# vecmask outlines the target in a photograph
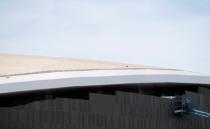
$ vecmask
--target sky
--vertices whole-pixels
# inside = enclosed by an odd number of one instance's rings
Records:
[[[154,66],[170,68],[182,69],[210,75],[210,0],[0,0],[0,53],[7,53],[37,55],[63,57],[89,59],[108,61],[150,65]]]

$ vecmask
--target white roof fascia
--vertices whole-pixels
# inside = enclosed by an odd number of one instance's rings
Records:
[[[202,84],[210,84],[210,77],[196,74],[191,72],[182,71],[164,70],[154,70],[149,69],[145,70],[99,70],[81,71],[63,72],[47,73],[37,74],[23,75],[7,77],[0,77],[0,94],[7,93],[21,92],[28,91],[52,89],[69,87],[88,86],[108,85],[121,84],[125,84],[148,83],[179,83]]]

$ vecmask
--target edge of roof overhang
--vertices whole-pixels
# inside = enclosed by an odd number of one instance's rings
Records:
[[[43,74],[25,75],[12,77],[6,78],[8,77],[0,78],[0,94],[23,92],[43,90],[57,89],[62,88],[78,87],[93,86],[109,85],[126,84],[132,84],[155,83],[172,83],[199,84],[210,85],[210,77],[208,76],[199,75],[184,71],[173,71],[167,70],[169,71],[153,70],[99,70],[97,71],[85,71],[65,72],[47,73]]]

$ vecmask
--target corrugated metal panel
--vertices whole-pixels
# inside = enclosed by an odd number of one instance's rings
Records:
[[[5,108],[0,108],[0,128],[3,129],[71,129],[138,129],[209,129],[210,125],[209,126],[210,120],[191,115],[180,118],[173,116],[171,105],[171,101],[169,100],[153,96],[134,93],[122,92],[118,91],[115,95],[106,95],[97,93],[90,93],[90,97],[89,100],[76,99],[66,98],[58,98],[51,100],[46,100],[34,102],[24,105]],[[210,111],[210,89],[199,88],[199,93],[197,93],[186,91],[185,97],[193,100],[193,106],[206,111]]]

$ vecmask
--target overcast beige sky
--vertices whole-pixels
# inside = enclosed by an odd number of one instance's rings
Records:
[[[12,53],[67,57],[84,58],[121,62],[147,64],[157,66],[190,70],[197,72],[210,74],[210,21],[210,2],[207,0],[202,0],[198,1],[194,0],[157,0],[108,0],[104,1],[92,0],[39,0],[1,0],[0,5],[0,53]]]

